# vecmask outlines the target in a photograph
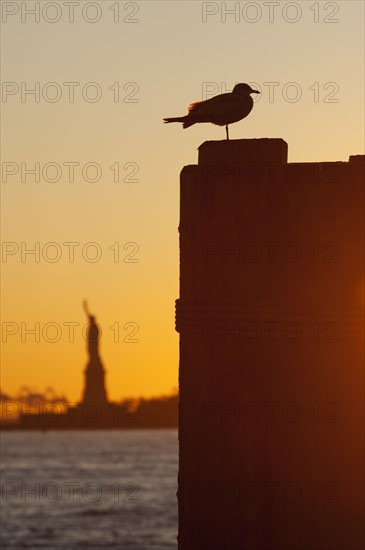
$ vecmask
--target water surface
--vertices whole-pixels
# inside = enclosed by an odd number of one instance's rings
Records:
[[[177,430],[129,430],[125,431],[91,431],[1,432],[1,548],[16,550],[23,548],[44,548],[48,550],[90,548],[104,550],[114,550],[177,549],[177,502],[176,498],[178,458]]]

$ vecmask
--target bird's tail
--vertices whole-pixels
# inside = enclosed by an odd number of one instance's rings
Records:
[[[183,116],[181,117],[171,117],[165,118],[163,119],[165,123],[178,122],[184,123],[183,124],[183,128],[187,128],[196,123],[190,120],[188,116]]]
[[[181,117],[171,117],[165,118],[163,119],[165,123],[180,122],[184,122],[186,118],[185,116]]]
[[[183,127],[184,129],[189,127],[195,124],[195,122],[190,120],[191,121],[187,120],[183,123]]]

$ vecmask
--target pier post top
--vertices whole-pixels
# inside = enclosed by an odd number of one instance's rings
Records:
[[[260,139],[247,139],[233,140],[207,141],[199,146],[199,165],[209,165],[213,164],[228,165],[242,165],[250,163],[273,163],[286,164],[288,155],[288,145],[282,138],[264,138]]]

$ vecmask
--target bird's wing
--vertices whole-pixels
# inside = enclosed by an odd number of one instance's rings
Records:
[[[223,116],[228,114],[235,110],[237,106],[237,102],[239,101],[235,95],[230,93],[218,95],[207,100],[193,103],[189,105],[188,114],[200,115],[205,116]]]
[[[207,102],[205,101],[199,101],[197,102],[191,103],[188,108],[188,114],[190,114],[197,111],[198,108],[199,110],[199,106]]]

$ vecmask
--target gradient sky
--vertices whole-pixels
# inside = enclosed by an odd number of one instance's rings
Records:
[[[231,10],[235,2],[211,2],[207,9],[217,12],[202,22],[203,3],[198,1],[120,2],[120,23],[114,23],[116,1],[95,2],[101,15],[99,22],[89,23],[83,19],[81,10],[88,2],[80,1],[71,24],[66,3],[58,1],[60,21],[49,24],[41,13],[39,24],[34,22],[34,16],[22,14],[22,4],[33,8],[34,2],[0,2],[20,11],[2,21],[2,80],[31,88],[39,81],[41,93],[47,83],[57,82],[61,89],[60,101],[54,103],[28,96],[22,103],[20,92],[2,99],[2,162],[15,162],[20,171],[2,181],[2,241],[31,249],[39,242],[41,256],[38,264],[31,255],[22,260],[20,252],[2,259],[2,323],[13,323],[19,330],[3,344],[1,389],[14,395],[22,384],[40,390],[50,385],[73,400],[80,399],[86,360],[86,344],[81,331],[87,320],[80,304],[85,297],[103,330],[100,348],[107,375],[107,387],[110,398],[168,393],[177,387],[178,359],[178,335],[174,330],[174,302],[178,295],[179,172],[184,165],[197,163],[197,147],[206,140],[225,139],[225,129],[210,125],[198,125],[183,131],[180,125],[163,125],[162,117],[184,115],[190,102],[202,99],[208,82],[214,93],[230,91],[236,82],[248,82],[260,86],[262,93],[248,119],[229,127],[231,138],[283,137],[289,144],[289,162],[348,160],[349,155],[363,153],[364,85],[364,5],[362,1],[318,2],[279,2],[270,23],[270,2],[239,2],[240,12],[222,21],[222,5]],[[21,162],[30,168],[39,161],[41,168],[49,162],[58,163],[63,172],[58,182],[34,181],[33,175],[21,182]],[[97,163],[103,171],[99,181],[91,182],[82,177],[81,168],[88,163]],[[101,100],[93,103],[85,100],[80,89],[94,81],[102,92]],[[59,341],[51,344],[41,335],[46,323],[55,323],[62,329]],[[84,259],[81,250],[90,242],[96,242],[103,255],[96,263]],[[61,259],[53,263],[42,258],[43,246],[51,242],[58,243]],[[130,330],[123,329],[127,322],[139,325],[138,342],[128,343],[122,341]],[[30,328],[40,322],[40,343],[22,330],[21,323]],[[123,249],[126,243],[138,244],[135,264],[122,261],[133,248]],[[78,82],[73,103],[69,101],[66,82]],[[75,170],[75,181],[71,183],[66,162],[81,163]],[[66,242],[80,243],[71,264]],[[120,164],[120,182],[114,182],[110,165]],[[122,181],[138,164],[137,182]],[[72,343],[65,323],[78,323]],[[136,87],[133,82],[139,87],[133,103],[122,102]],[[120,101],[114,102],[114,90],[108,89],[119,81]],[[112,327],[120,326],[120,342],[115,342]],[[120,244],[120,262],[114,261],[115,245]],[[52,19],[58,14],[51,6],[44,16]],[[278,83],[270,101],[268,83]],[[92,20],[97,8],[90,6],[85,13]],[[292,102],[295,90],[302,90],[298,102]],[[96,248],[86,246],[91,258]],[[56,335],[51,326],[46,338]],[[135,23],[123,22],[123,18],[136,19]],[[92,98],[94,87],[85,88]],[[46,248],[51,258],[56,249]],[[91,167],[87,177],[95,176]],[[50,169],[48,180],[56,173]],[[55,89],[48,88],[50,98]]]

